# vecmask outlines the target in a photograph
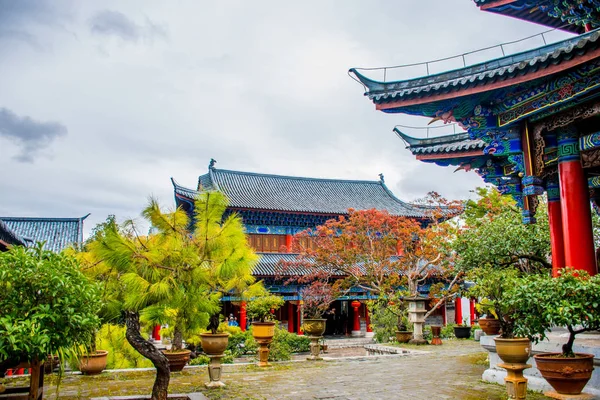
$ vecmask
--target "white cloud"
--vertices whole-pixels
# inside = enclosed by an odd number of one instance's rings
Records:
[[[467,0],[436,0],[428,2],[346,1],[263,2],[229,1],[181,1],[176,3],[153,0],[82,2],[18,1],[19,7],[4,21],[0,13],[0,106],[37,121],[56,121],[68,128],[68,135],[48,143],[42,153],[52,154],[27,165],[11,159],[15,152],[0,138],[0,169],[8,172],[0,184],[0,215],[80,216],[92,211],[86,230],[112,213],[122,218],[136,216],[152,193],[168,206],[174,203],[169,177],[174,176],[181,184],[194,186],[198,175],[205,173],[211,156],[220,168],[282,174],[376,180],[379,173],[384,173],[388,186],[402,199],[418,198],[435,189],[446,196],[464,198],[481,181],[474,175],[417,162],[391,130],[396,123],[425,124],[416,118],[375,112],[374,105],[362,96],[362,88],[345,74],[350,67],[402,64],[430,60],[529,35],[545,28],[508,18],[483,13]]]

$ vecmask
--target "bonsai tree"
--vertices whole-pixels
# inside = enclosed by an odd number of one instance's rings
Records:
[[[537,342],[546,338],[546,333],[554,326],[565,326],[569,332],[569,339],[562,347],[562,357],[575,357],[573,346],[576,335],[583,332],[600,329],[600,313],[598,309],[600,302],[600,275],[590,276],[584,271],[567,268],[562,270],[556,278],[551,278],[549,274],[524,276],[520,281],[518,285],[509,290],[505,299],[509,306],[519,311],[519,317],[515,323],[515,333],[521,336],[529,337],[532,341]]]
[[[220,311],[219,297],[211,295],[207,282],[207,271],[210,266],[210,254],[204,245],[211,234],[209,230],[195,231],[193,236],[189,233],[190,219],[182,209],[164,213],[155,199],[151,199],[148,205],[141,214],[152,227],[151,234],[143,236],[137,223],[128,220],[120,227],[115,224],[107,224],[102,234],[95,240],[89,243],[81,257],[87,264],[87,271],[103,283],[110,310],[120,312],[127,328],[126,337],[131,346],[153,363],[158,371],[152,391],[152,399],[165,400],[167,396],[170,373],[167,358],[140,334],[140,315],[149,321],[170,320],[174,325],[173,348],[181,348],[183,336],[194,330],[207,327],[208,315]],[[209,202],[204,201],[207,216],[213,211]],[[200,230],[199,222],[207,220],[199,218],[194,225]],[[223,242],[212,243],[215,247]],[[230,248],[221,251],[234,251]]]
[[[283,297],[276,295],[266,294],[250,299],[247,309],[248,316],[252,319],[256,319],[261,322],[275,321],[274,311],[280,308],[284,303]]]
[[[322,319],[324,314],[329,310],[331,304],[337,299],[338,295],[337,285],[333,284],[329,284],[327,281],[321,280],[312,281],[309,285],[302,287],[299,291],[300,295],[303,301],[302,310],[304,318],[313,319]]]
[[[507,292],[519,286],[519,271],[515,268],[495,268],[488,266],[477,268],[467,273],[466,279],[470,281],[474,282],[474,286],[470,287],[467,292],[469,296],[479,298],[479,309],[482,313],[495,315],[498,319],[501,327],[500,337],[510,339],[515,337],[515,326],[517,310],[514,303],[506,301]]]
[[[99,286],[82,274],[77,258],[64,254],[56,254],[42,249],[42,245],[38,244],[35,248],[12,247],[8,252],[0,252],[0,341],[0,376],[4,376],[6,369],[16,366],[21,361],[37,362],[46,360],[47,354],[58,354],[60,358],[71,349],[92,344],[94,331],[99,327],[98,309],[101,307]]]

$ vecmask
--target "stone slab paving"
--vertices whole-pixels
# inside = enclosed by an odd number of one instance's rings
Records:
[[[171,382],[172,393],[202,392],[210,399],[275,399],[367,400],[372,399],[429,400],[445,399],[468,400],[506,400],[504,387],[481,382],[481,374],[485,368],[484,360],[486,356],[476,341],[445,341],[443,346],[405,347],[428,352],[423,354],[373,357],[357,357],[316,362],[304,362],[275,363],[272,367],[261,369],[253,365],[225,365],[222,377],[228,388],[207,391],[202,384],[208,380],[206,367],[186,368],[183,372],[173,374]],[[79,399],[112,395],[127,395],[149,393],[153,380],[153,371],[121,373],[104,373],[96,378],[77,375],[64,377],[60,392],[60,399]],[[527,399],[534,400],[549,399],[541,394],[530,394]],[[53,387],[47,387],[47,399],[56,398]]]

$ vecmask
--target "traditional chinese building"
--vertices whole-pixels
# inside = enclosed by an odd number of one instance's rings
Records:
[[[28,246],[38,242],[44,243],[43,249],[59,253],[63,250],[71,246],[80,246],[83,242],[83,222],[89,215],[79,218],[50,218],[28,217],[0,217],[0,245],[24,245]]]
[[[583,0],[570,2],[534,0],[475,0],[476,5],[483,10],[562,29],[577,34],[570,38],[530,50],[445,72],[400,81],[380,81],[371,78],[356,68],[349,71],[365,87],[367,97],[375,104],[376,109],[390,114],[401,113],[426,117],[429,121],[440,120],[458,123],[466,132],[441,137],[424,139],[411,137],[398,129],[394,129],[417,159],[443,166],[453,166],[477,172],[486,183],[494,184],[502,193],[511,195],[522,209],[523,223],[534,223],[539,196],[547,195],[551,235],[553,271],[568,265],[595,274],[597,270],[591,223],[590,200],[596,205],[600,197],[600,56],[600,3],[595,0]]]
[[[296,259],[296,254],[291,253],[292,236],[301,231],[321,225],[328,220],[346,214],[349,208],[360,210],[372,209],[385,210],[393,215],[422,219],[426,216],[419,207],[402,201],[393,195],[384,182],[383,175],[376,181],[327,179],[285,176],[224,170],[215,168],[213,159],[209,167],[208,173],[199,177],[197,186],[193,189],[181,186],[172,179],[176,203],[191,215],[195,198],[200,192],[218,190],[224,193],[229,199],[229,206],[226,213],[236,213],[241,216],[251,245],[261,257],[253,272],[257,279],[261,279],[271,292],[283,295],[286,303],[278,312],[277,316],[280,321],[285,321],[290,332],[299,332],[301,323],[301,298],[298,285],[283,285],[276,277],[282,271],[278,266],[281,260],[292,261]],[[362,331],[367,331],[368,312],[361,302],[368,298],[368,294],[358,288],[348,296],[339,299],[334,306],[342,326],[329,328],[341,332],[351,332],[359,315],[363,324]],[[239,313],[242,326],[245,318],[244,303],[237,303],[231,298],[225,298],[225,312]],[[441,322],[445,309],[437,315]],[[421,289],[426,292],[429,288],[425,286]]]

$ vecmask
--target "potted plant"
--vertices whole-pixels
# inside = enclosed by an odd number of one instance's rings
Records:
[[[326,329],[326,319],[322,317],[324,313],[328,311],[331,304],[337,297],[337,285],[329,283],[328,279],[315,279],[311,283],[300,290],[301,297],[303,300],[302,308],[303,316],[303,332],[310,337],[311,343],[310,347],[311,355],[307,359],[311,361],[323,360],[320,356],[322,347],[319,342]]]
[[[85,352],[78,357],[78,368],[82,374],[87,375],[95,375],[99,374],[106,368],[107,362],[108,350],[97,350],[95,344],[95,334],[92,340],[92,346],[87,347]]]
[[[514,303],[507,300],[508,293],[519,287],[519,272],[515,267],[499,268],[493,268],[489,266],[485,266],[474,269],[468,273],[468,280],[475,283],[468,291],[469,295],[478,298],[483,302],[484,298],[489,312],[493,311],[497,315],[500,326],[500,335],[494,339],[498,356],[506,363],[525,364],[531,355],[531,341],[526,337],[515,336],[515,322],[520,314],[519,310]]]
[[[457,339],[466,339],[470,338],[471,332],[471,326],[467,323],[468,319],[464,317],[462,324],[453,327],[454,331],[454,334]]]
[[[300,292],[302,300],[303,324],[303,330],[306,335],[318,337],[322,336],[326,328],[326,319],[322,317],[329,309],[331,304],[337,297],[335,288],[335,284],[331,284],[326,280],[321,280],[317,279],[301,289]]]
[[[259,345],[259,361],[258,366],[262,367],[270,365],[268,362],[269,349],[269,345],[272,341],[274,335],[275,325],[275,319],[274,312],[284,304],[283,298],[277,295],[265,294],[265,295],[253,298],[249,302],[247,312],[249,317],[254,320],[259,320],[252,323],[252,334]]]
[[[475,306],[477,310],[484,317],[480,317],[477,322],[486,335],[498,335],[501,329],[500,322],[498,319],[494,309],[489,299],[483,297]]]
[[[152,319],[151,325],[154,325],[158,321],[172,325],[168,328],[163,328],[161,331],[161,335],[165,338],[170,338],[171,342],[170,348],[161,350],[168,360],[169,362],[169,370],[172,372],[181,372],[190,359],[191,351],[184,348],[183,338],[184,334],[183,321],[179,320],[176,315],[175,318],[169,319]]]
[[[408,317],[407,316],[403,317],[400,317],[401,321],[397,326],[398,330],[395,332],[396,340],[400,343],[408,343],[413,337],[413,331],[409,330],[409,325]]]
[[[537,367],[541,374],[559,394],[574,395],[581,393],[592,374],[594,354],[574,353],[573,346],[576,335],[583,332],[600,329],[600,314],[597,309],[600,304],[600,275],[590,277],[584,270],[562,269],[556,279],[546,275],[533,275],[524,277],[518,290],[510,292],[509,300],[514,307],[523,310],[522,314],[515,324],[515,332],[537,342],[546,338],[546,333],[554,326],[565,326],[569,332],[569,338],[563,346],[561,353],[542,353],[534,356]]]

